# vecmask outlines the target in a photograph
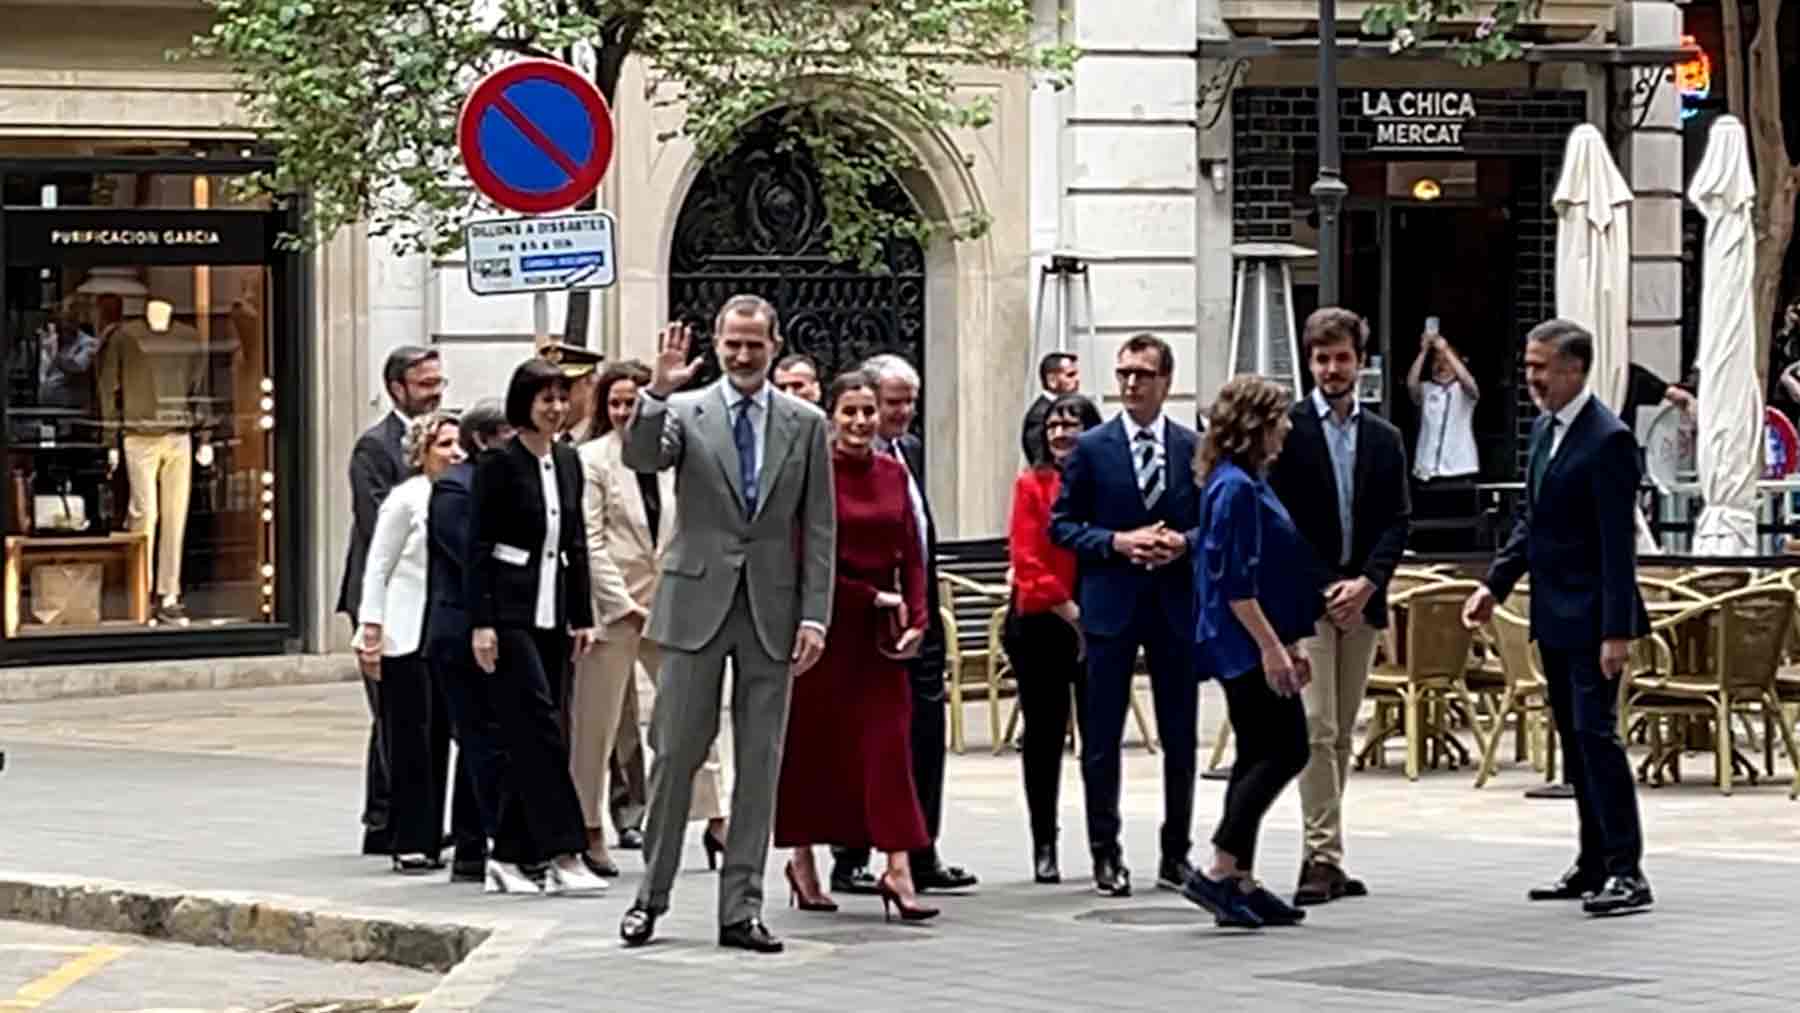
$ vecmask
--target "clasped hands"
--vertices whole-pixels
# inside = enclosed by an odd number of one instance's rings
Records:
[[[897,640],[891,656],[904,661],[915,656],[922,644],[924,631],[908,626],[908,613],[903,597],[895,592],[878,592],[874,599],[875,608],[896,610],[896,623],[903,631]]]
[[[1187,547],[1186,537],[1180,532],[1170,529],[1161,521],[1151,525],[1129,531],[1117,532],[1112,536],[1112,544],[1115,551],[1124,556],[1132,563],[1153,570],[1174,561],[1186,553]]]

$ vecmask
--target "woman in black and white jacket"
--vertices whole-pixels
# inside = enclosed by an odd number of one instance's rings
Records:
[[[587,837],[560,717],[571,655],[585,654],[593,639],[593,622],[582,498],[583,473],[576,451],[555,441],[568,409],[569,380],[549,361],[533,357],[515,370],[506,397],[506,416],[518,432],[511,444],[481,460],[474,475],[470,603],[473,651],[477,665],[491,676],[484,684],[509,757],[487,886],[489,892],[538,892],[540,888],[521,867],[546,863],[543,893],[594,892],[607,886],[580,861]]]

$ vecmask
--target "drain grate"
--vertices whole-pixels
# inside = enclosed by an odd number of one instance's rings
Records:
[[[1259,976],[1264,979],[1354,990],[1514,1002],[1645,983],[1646,979],[1528,970],[1502,966],[1438,963],[1402,958],[1390,958],[1359,963],[1312,968],[1294,972]]]
[[[1194,927],[1198,926],[1211,927],[1211,917],[1194,907],[1130,907],[1126,908],[1105,908],[1093,910],[1075,916],[1075,921],[1110,926],[1143,927],[1178,926]]]

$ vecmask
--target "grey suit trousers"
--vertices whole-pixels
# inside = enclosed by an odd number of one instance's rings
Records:
[[[763,885],[791,686],[788,660],[769,657],[757,633],[742,575],[729,611],[717,634],[697,652],[664,648],[651,729],[652,764],[645,842],[646,872],[637,897],[637,904],[658,913],[668,910],[670,892],[682,861],[694,779],[718,733],[726,658],[733,660],[732,712],[735,779],[732,791],[727,846],[719,879],[719,922],[722,927],[762,915]]]

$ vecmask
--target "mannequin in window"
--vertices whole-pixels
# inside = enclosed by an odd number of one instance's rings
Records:
[[[173,306],[154,298],[147,303],[144,316],[125,319],[104,344],[97,381],[101,415],[109,431],[118,430],[130,491],[127,513],[127,530],[148,532],[155,556],[156,619],[166,623],[184,623],[188,617],[181,603],[181,567],[194,461],[195,400],[203,377],[204,359],[196,330],[173,320]],[[109,450],[109,467],[119,465],[120,449]]]

